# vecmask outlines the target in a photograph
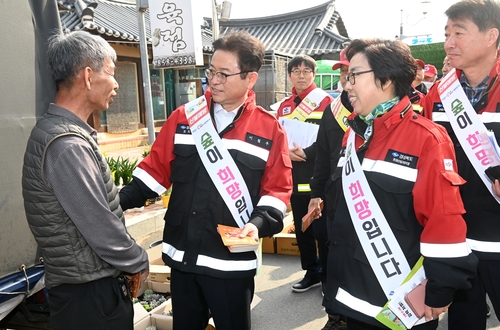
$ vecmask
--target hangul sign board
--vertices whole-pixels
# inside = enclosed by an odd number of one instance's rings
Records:
[[[155,68],[173,68],[199,66],[203,65],[203,49],[201,33],[201,17],[198,16],[194,6],[194,0],[149,0],[149,5],[151,32],[153,55],[153,63]]]

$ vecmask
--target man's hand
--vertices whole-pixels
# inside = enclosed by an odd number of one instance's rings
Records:
[[[257,227],[253,224],[251,223],[247,223],[243,228],[239,236],[241,238],[248,236],[257,241],[259,240],[258,231]]]
[[[140,272],[133,274],[124,274],[128,283],[129,288],[131,294],[133,298],[137,298],[139,288],[141,288],[144,284],[149,275],[149,264],[146,269],[145,269]]]
[[[498,179],[495,179],[493,183],[492,184],[493,190],[495,194],[499,197],[500,197],[500,183]]]
[[[306,156],[302,148],[299,146],[294,142],[293,141],[294,148],[290,149],[289,150],[289,155],[291,160],[294,161],[305,162],[306,160]]]
[[[308,214],[313,208],[315,211],[314,213],[315,215],[314,219],[318,219],[322,215],[321,211],[322,212],[320,204],[322,200],[322,199],[318,197],[319,198],[312,198],[309,203],[308,208]]]
[[[448,309],[451,304],[451,303],[447,305],[447,306],[439,308],[433,308],[426,305],[424,310],[425,312],[425,320],[428,321],[432,320],[433,319],[437,319],[439,316],[441,314],[448,311]]]

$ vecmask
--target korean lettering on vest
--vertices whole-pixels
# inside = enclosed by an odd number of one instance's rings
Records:
[[[235,181],[235,178],[231,170],[228,166],[220,168],[217,172],[217,177],[222,183],[225,188],[225,193],[227,193],[235,203],[235,205],[238,210],[239,214],[245,212],[248,218],[250,217],[245,199],[239,187],[239,183]],[[211,135],[207,132],[201,135],[201,144],[206,152],[207,157],[212,164],[215,164],[223,158],[219,151],[217,147],[214,143]],[[240,217],[243,221],[245,220],[241,215]]]
[[[471,146],[472,150],[475,150],[474,154],[476,158],[480,161],[483,166],[487,166],[491,164],[495,151],[492,144],[486,143],[487,136],[476,131],[475,130],[474,134],[469,134],[466,139],[467,143]],[[451,102],[452,112],[459,127],[459,128],[463,130],[473,123],[472,122],[464,108],[463,103],[457,98]]]
[[[372,215],[369,203],[364,197],[364,193],[358,179],[349,185],[350,198],[354,203],[354,207],[357,218],[356,220],[363,221],[362,226],[370,242],[371,247],[376,255],[377,259],[387,278],[389,278],[395,275],[400,275],[401,271],[399,267],[399,263],[393,256],[393,254],[385,239],[384,234],[377,224],[377,220]],[[355,170],[352,165],[352,159],[349,157],[350,149],[348,154],[349,160],[345,166],[346,176],[352,174]]]

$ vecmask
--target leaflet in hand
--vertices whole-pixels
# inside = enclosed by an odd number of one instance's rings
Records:
[[[302,232],[305,232],[315,219],[318,215],[318,213],[316,209],[313,209],[305,215],[302,219],[302,229],[301,227]],[[325,202],[321,201],[319,207],[322,212],[324,203]]]
[[[247,236],[240,238],[238,235],[241,233],[242,229],[238,227],[227,226],[219,224],[217,228],[222,240],[224,245],[227,246],[231,253],[235,253],[251,251],[257,250],[259,246],[259,241],[254,241],[251,237]]]
[[[425,306],[424,301],[426,277],[423,265],[423,256],[417,262],[410,273],[405,280],[399,287],[395,289],[388,302],[375,318],[392,330],[400,330],[411,329],[412,327],[426,322],[422,312]]]
[[[285,118],[280,118],[279,121],[284,128],[287,134],[288,141],[290,149],[294,148],[293,142],[302,148],[306,148],[313,144],[316,140],[318,132],[319,125],[317,125],[296,120]]]

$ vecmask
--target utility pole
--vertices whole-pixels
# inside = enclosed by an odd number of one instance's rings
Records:
[[[230,15],[232,4],[228,1],[223,1],[222,5],[217,5],[216,0],[212,0],[212,41],[218,40],[220,32],[219,21],[225,22],[230,19]]]
[[[402,40],[403,38],[403,9],[401,9],[400,25],[400,32],[399,39]]]
[[[212,0],[212,42],[213,42],[218,39],[219,35],[219,18],[218,7],[216,3],[216,0]]]
[[[149,59],[148,61],[147,40],[144,13],[149,7],[148,0],[137,0],[136,6],[138,13],[139,38],[140,44],[141,70],[142,70],[143,82],[145,105],[146,109],[145,110],[148,133],[148,141],[151,146],[155,140],[155,132],[151,90],[150,82]]]

